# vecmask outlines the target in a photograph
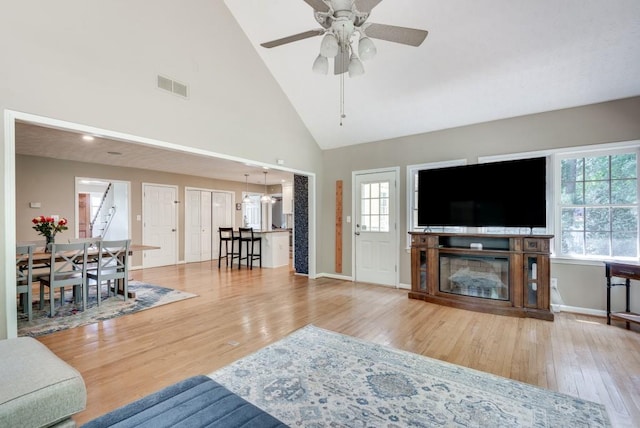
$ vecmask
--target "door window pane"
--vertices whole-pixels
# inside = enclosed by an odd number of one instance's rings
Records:
[[[389,181],[377,182],[363,183],[361,186],[361,231],[378,232],[389,232]]]

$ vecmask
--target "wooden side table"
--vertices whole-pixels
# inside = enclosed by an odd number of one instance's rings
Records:
[[[607,324],[611,324],[611,318],[625,321],[627,330],[630,328],[630,322],[640,323],[640,315],[636,313],[631,312],[630,307],[630,284],[631,280],[640,280],[640,265],[633,263],[605,262],[605,268],[607,291]],[[611,312],[611,288],[620,285],[626,286],[626,304],[624,312]],[[612,284],[610,279],[613,277],[625,278],[624,284]]]

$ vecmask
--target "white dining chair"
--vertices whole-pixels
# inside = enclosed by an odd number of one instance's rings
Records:
[[[16,245],[16,289],[24,313],[27,314],[28,321],[32,321],[32,301],[33,271],[33,255],[35,245]]]
[[[85,243],[85,242],[89,244],[89,247],[93,247],[97,248],[98,244],[103,238],[101,237],[91,237],[89,238],[69,238],[68,241],[70,243]]]
[[[103,238],[101,237],[92,237],[88,238],[69,238],[68,241],[70,243],[88,243],[88,252],[87,271],[91,271],[92,269],[96,269],[98,265],[97,262],[97,254],[93,254],[97,252],[98,244]]]
[[[101,290],[103,282],[107,281],[107,296],[111,295],[112,286],[111,282],[114,281],[113,288],[114,296],[118,294],[119,289],[118,282],[122,283],[122,288],[124,300],[127,300],[128,288],[128,263],[127,258],[131,240],[102,240],[98,242],[97,266],[96,269],[90,269],[87,273],[87,291],[91,285],[90,281],[95,281],[98,306],[101,304]]]
[[[44,303],[44,288],[49,287],[50,313],[50,317],[55,316],[55,291],[60,289],[60,298],[61,306],[64,305],[64,293],[65,287],[72,286],[74,295],[76,302],[81,296],[82,304],[82,311],[86,309],[87,302],[85,288],[87,273],[87,255],[88,243],[69,243],[51,244],[50,270],[48,275],[39,276],[40,284],[40,308],[42,308]]]

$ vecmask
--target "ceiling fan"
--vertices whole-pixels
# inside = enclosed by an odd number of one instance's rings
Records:
[[[428,33],[424,30],[374,23],[366,22],[373,8],[383,0],[303,0],[314,9],[315,20],[323,27],[260,44],[267,49],[316,36],[324,35],[320,48],[320,52],[313,65],[313,71],[324,74],[328,73],[328,58],[334,58],[334,74],[341,74],[348,71],[350,77],[364,74],[364,68],[361,61],[371,59],[376,53],[376,47],[370,38],[383,40],[417,47],[424,41]],[[357,42],[357,48],[354,49],[355,37],[356,32],[359,36]]]

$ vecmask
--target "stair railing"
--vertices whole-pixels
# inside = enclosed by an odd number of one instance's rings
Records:
[[[106,208],[105,203],[108,197],[110,192],[114,189],[112,183],[109,183],[103,195],[99,206],[94,217],[90,223],[90,228],[92,236],[96,236],[94,232],[96,225],[99,219],[103,219],[101,222],[102,225],[110,224],[111,219],[110,210],[115,207],[110,207],[106,213],[106,215],[104,211]],[[101,230],[100,236],[103,237],[105,230],[105,226]]]

